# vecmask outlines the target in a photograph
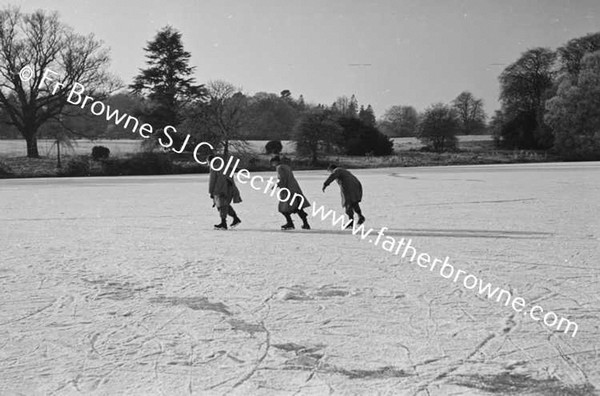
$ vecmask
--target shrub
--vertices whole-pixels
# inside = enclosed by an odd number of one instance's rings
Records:
[[[244,168],[251,172],[272,171],[272,167],[269,163],[269,159],[262,159],[258,157],[250,157],[242,163],[245,163]]]
[[[110,154],[110,150],[106,147],[102,146],[94,146],[92,149],[92,153],[91,153],[93,161],[97,161],[101,159],[106,159],[108,158]]]
[[[258,158],[254,157],[248,159],[248,166],[253,167],[253,168],[257,166],[257,164],[261,161]]]
[[[63,169],[60,173],[63,176],[90,176],[90,169],[89,158],[86,156],[78,156],[73,158],[68,161]]]
[[[107,175],[147,175],[170,174],[174,171],[174,165],[167,153],[141,152],[127,158],[112,159],[103,161],[103,172]]]
[[[265,146],[265,153],[268,154],[280,154],[283,148],[281,141],[277,140],[272,140],[268,142],[267,142]]]
[[[344,150],[345,154],[350,155],[364,156],[368,153],[375,156],[391,155],[393,151],[393,142],[387,136],[382,133],[375,127],[369,125],[357,118],[351,117],[342,117],[337,121],[343,130],[341,138],[338,143]]]
[[[10,167],[7,165],[1,162],[0,163],[0,178],[8,177],[13,175],[13,173]]]

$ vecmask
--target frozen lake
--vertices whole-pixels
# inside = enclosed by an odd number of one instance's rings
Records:
[[[600,387],[600,163],[541,164],[356,170],[365,190],[363,209],[369,228],[389,227],[388,236],[411,238],[417,250],[449,258],[456,266],[579,324],[575,337],[554,330],[440,276],[313,218],[311,231],[282,232],[283,217],[276,212],[276,200],[241,184],[243,203],[235,207],[243,221],[239,229],[223,232],[211,230],[219,218],[208,197],[206,175],[107,178],[0,180],[0,394],[117,394],[140,395],[169,394],[385,394],[430,395],[507,393],[557,395],[593,395]],[[307,197],[341,213],[337,184],[321,193],[326,171],[296,172]]]

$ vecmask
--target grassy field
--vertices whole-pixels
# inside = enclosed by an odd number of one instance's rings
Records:
[[[145,159],[135,167],[128,165],[136,153],[144,153],[141,144],[144,140],[81,140],[74,142],[72,149],[61,150],[63,168],[57,168],[56,148],[52,141],[40,140],[38,147],[42,158],[32,159],[25,156],[25,143],[21,140],[0,140],[0,177],[26,177],[81,176],[87,175],[98,176],[197,173],[202,173],[208,170],[197,164],[190,153],[177,154],[170,152],[165,160],[173,165],[158,169]],[[417,138],[394,138],[394,155],[380,157],[366,156],[342,156],[338,155],[320,156],[318,164],[312,164],[307,158],[296,158],[293,141],[283,141],[283,154],[296,170],[325,169],[328,163],[334,162],[348,168],[372,168],[492,164],[561,161],[561,159],[543,152],[508,150],[499,150],[495,148],[491,136],[459,136],[459,151],[453,152],[439,153],[420,151],[422,145]],[[263,171],[271,169],[268,162],[271,156],[264,153],[265,141],[248,141],[240,151],[234,151],[234,155],[241,159],[240,167],[253,171]],[[111,152],[109,161],[112,165],[112,171],[107,170],[108,163],[86,160],[90,170],[76,171],[68,163],[77,156],[91,154],[92,147],[97,145],[106,146]]]
[[[61,147],[61,152],[67,155],[77,155],[90,154],[93,147],[99,145],[109,148],[112,156],[118,156],[138,152],[140,149],[141,140],[126,139],[128,140],[75,140],[72,142],[73,146],[73,150]],[[11,139],[9,140],[0,140],[0,158],[21,157],[26,155],[26,144],[24,139],[16,140]],[[56,146],[53,140],[45,139],[38,140],[38,148],[40,156],[45,157],[56,157]]]
[[[137,139],[124,139],[120,140],[77,140],[73,141],[73,149],[62,149],[62,152],[67,155],[79,155],[90,154],[93,147],[98,145],[108,147],[111,152],[111,156],[120,156],[140,151],[143,140]],[[26,155],[26,147],[25,140],[21,139],[0,140],[0,158],[21,157]],[[467,149],[474,146],[491,145],[492,139],[490,135],[473,135],[469,136],[458,136],[461,149]],[[418,149],[423,146],[417,138],[408,137],[410,138],[393,138],[395,151],[406,151],[412,149]],[[38,148],[39,152],[42,157],[56,157],[56,146],[52,140],[44,139],[38,140]],[[250,152],[258,154],[264,152],[264,147],[267,141],[255,140],[247,141],[247,147]],[[282,141],[284,153],[293,153],[295,149],[292,141]]]

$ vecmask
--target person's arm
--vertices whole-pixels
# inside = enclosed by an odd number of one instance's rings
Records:
[[[288,182],[287,173],[282,166],[278,166],[277,168],[278,178],[278,182],[276,186],[279,188],[282,188],[287,187]]]
[[[325,181],[323,185],[322,189],[323,193],[325,190],[338,176],[337,171],[336,173],[335,169]]]
[[[215,171],[211,171],[209,177],[209,193],[211,198],[213,198],[214,194],[215,187],[216,183],[216,176],[217,176]]]

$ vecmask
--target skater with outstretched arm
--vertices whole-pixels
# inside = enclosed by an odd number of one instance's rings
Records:
[[[214,225],[214,228],[218,230],[227,230],[227,226],[226,219],[228,215],[234,219],[229,227],[234,227],[241,223],[241,221],[232,207],[230,203],[240,203],[242,200],[238,189],[232,177],[226,175],[222,172],[213,170],[211,166],[210,170],[209,181],[209,193],[212,200],[213,198],[213,207],[216,207],[219,213],[221,220],[219,224]],[[210,155],[207,160],[211,161],[216,156]]]
[[[323,193],[324,191],[335,179],[340,187],[342,206],[344,209],[350,220],[346,228],[352,228],[354,221],[354,211],[359,215],[358,224],[362,224],[365,220],[359,205],[362,199],[363,192],[361,183],[350,171],[332,164],[328,166],[328,170],[331,174],[325,181],[322,188]]]
[[[308,215],[303,209],[310,206],[309,202],[303,194],[301,189],[291,169],[288,165],[282,164],[279,156],[275,156],[270,160],[270,164],[277,170],[278,178],[279,179],[276,187],[283,189],[287,189],[289,193],[288,199],[284,201],[280,201],[278,207],[279,212],[285,217],[287,223],[280,227],[283,230],[290,230],[295,228],[290,214],[297,214],[303,221],[302,229],[310,230],[310,226],[307,220]]]

